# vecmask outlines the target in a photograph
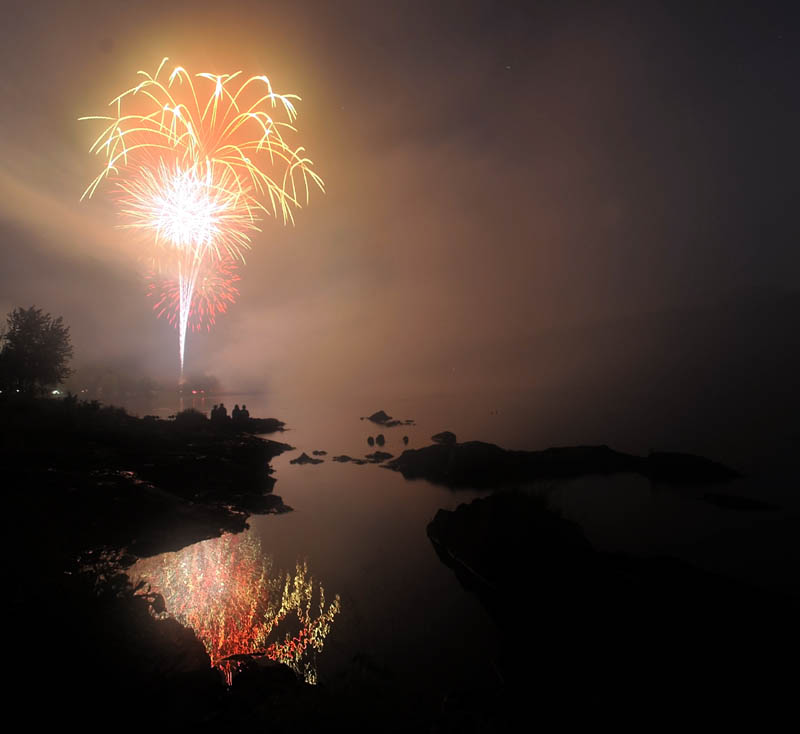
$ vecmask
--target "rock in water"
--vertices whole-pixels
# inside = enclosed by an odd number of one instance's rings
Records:
[[[456,434],[450,431],[443,431],[432,436],[431,440],[438,444],[447,445],[452,445],[456,443]]]
[[[387,467],[401,472],[407,479],[420,478],[454,487],[497,487],[522,481],[573,477],[592,474],[637,473],[659,482],[685,483],[716,482],[728,481],[737,474],[733,470],[704,458],[678,454],[661,453],[643,457],[617,452],[604,445],[549,448],[543,451],[510,451],[482,441],[449,444],[438,443],[419,449],[406,449],[399,458],[393,460]]]
[[[340,455],[338,456],[334,456],[333,459],[334,462],[342,463],[346,463],[351,462],[359,465],[363,465],[369,462],[363,459],[353,458],[347,455]]]
[[[394,419],[383,410],[379,410],[366,418],[372,422],[388,428],[400,425],[413,425],[415,421],[408,419],[403,421],[396,419]],[[361,419],[364,420],[363,416]]]
[[[382,410],[379,410],[368,417],[367,419],[375,423],[380,425],[384,425],[388,422],[392,420],[392,417]]]
[[[295,459],[290,460],[290,464],[296,464],[300,465],[307,464],[318,464],[323,462],[323,460],[310,457],[304,451],[300,456]]]

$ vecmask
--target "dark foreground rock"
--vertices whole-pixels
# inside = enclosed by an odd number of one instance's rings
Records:
[[[379,451],[374,452],[365,456],[368,462],[375,463],[381,463],[393,457],[393,455],[387,452]]]
[[[516,451],[503,449],[493,444],[474,441],[461,443],[440,443],[419,449],[409,449],[385,466],[400,472],[408,479],[420,478],[453,487],[490,487],[544,479],[573,477],[590,474],[606,474],[628,472],[639,473],[656,481],[671,482],[723,482],[739,476],[729,468],[701,457],[682,454],[659,453],[641,457],[615,451],[604,445],[552,448],[542,451]]]
[[[705,493],[702,498],[707,502],[723,509],[747,512],[753,512],[776,511],[782,509],[778,506],[761,500],[735,495],[719,493]]]
[[[795,674],[786,675],[800,652],[796,628],[798,601],[716,576],[674,559],[638,557],[595,551],[578,526],[550,510],[541,498],[520,492],[501,492],[451,511],[440,510],[428,527],[428,534],[441,560],[454,571],[464,587],[476,594],[500,630],[497,664],[502,678],[501,697],[511,706],[536,696],[537,714],[570,710],[584,712],[590,720],[598,714],[651,715],[653,711],[667,710],[680,715],[704,713],[725,716],[732,711],[756,713],[790,710],[794,700]]]

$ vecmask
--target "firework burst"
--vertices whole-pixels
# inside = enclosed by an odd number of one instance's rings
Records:
[[[277,94],[266,76],[253,76],[243,81],[242,72],[218,75],[203,72],[192,76],[180,65],[166,74],[164,58],[154,75],[139,70],[141,81],[109,102],[114,114],[79,118],[105,122],[105,127],[89,150],[105,158],[105,165],[81,197],[91,197],[104,180],[111,183],[125,227],[151,234],[158,254],[177,261],[177,304],[181,374],[184,366],[185,340],[201,276],[216,262],[242,260],[261,219],[269,214],[287,223],[293,222],[293,211],[308,202],[310,187],[325,188],[322,179],[314,172],[303,148],[289,143],[295,133],[297,95]]]

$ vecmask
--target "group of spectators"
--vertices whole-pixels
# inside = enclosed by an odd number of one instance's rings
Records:
[[[218,405],[214,405],[211,411],[210,417],[212,421],[224,421],[228,420],[228,412],[223,402]],[[244,403],[241,408],[236,404],[233,409],[231,415],[231,419],[235,422],[245,421],[251,417]]]

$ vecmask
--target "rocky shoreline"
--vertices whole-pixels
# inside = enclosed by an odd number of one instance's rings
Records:
[[[635,471],[657,481],[721,482],[733,478],[736,472],[703,458],[677,454],[628,455],[603,446],[558,448],[539,452],[508,451],[484,442],[458,443],[451,432],[436,433],[434,445],[407,451],[382,466],[440,484],[505,489],[451,512],[439,511],[426,530],[437,554],[484,607],[501,635],[496,687],[451,693],[446,699],[419,701],[408,682],[380,679],[369,662],[356,660],[346,673],[320,686],[307,686],[286,667],[252,655],[242,660],[234,685],[227,687],[193,632],[172,620],[155,618],[164,601],[144,587],[133,587],[124,572],[135,560],[246,528],[249,513],[291,511],[273,491],[270,461],[291,446],[249,434],[281,431],[281,421],[255,419],[252,424],[212,421],[191,410],[168,421],[130,416],[122,410],[93,403],[46,401],[0,402],[0,451],[11,518],[5,533],[11,592],[8,608],[13,636],[8,649],[18,680],[36,682],[57,663],[62,671],[39,692],[55,719],[86,719],[105,729],[135,703],[160,725],[270,725],[271,731],[309,731],[332,726],[357,731],[508,731],[515,715],[528,713],[533,690],[539,714],[559,714],[562,721],[581,721],[598,714],[613,716],[618,706],[643,717],[670,697],[666,691],[679,680],[682,692],[674,710],[713,706],[729,692],[758,703],[774,694],[791,701],[791,679],[778,673],[798,652],[793,628],[797,602],[722,579],[672,559],[642,558],[596,551],[578,526],[561,518],[538,497],[507,489],[536,479]],[[709,499],[743,511],[770,508],[709,491]],[[306,462],[317,464],[326,453],[315,450]],[[383,462],[390,455],[376,451],[369,462]],[[334,455],[333,462],[367,461]]]
[[[128,549],[138,555],[153,555],[223,533],[243,530],[249,513],[289,511],[280,498],[272,493],[274,482],[268,462],[291,446],[245,433],[244,427],[215,425],[194,415],[170,420],[131,417],[123,410],[94,403],[43,400],[2,404],[2,457],[8,494],[21,511],[56,513],[61,523],[61,542],[65,552],[76,554],[94,548]],[[272,420],[263,423],[274,432],[283,428],[281,422]]]
[[[245,529],[249,513],[291,511],[273,491],[270,461],[291,446],[248,434],[246,429],[279,431],[284,425],[275,419],[256,420],[250,425],[214,424],[191,413],[172,420],[132,417],[119,408],[69,400],[0,401],[0,447],[8,521],[4,535],[12,594],[6,608],[13,635],[7,649],[21,684],[36,686],[43,670],[56,663],[62,671],[40,692],[47,704],[44,715],[108,726],[133,704],[143,706],[163,723],[227,722],[248,708],[234,705],[196,634],[173,620],[154,618],[160,600],[131,585],[124,571],[138,558],[175,550],[202,540]],[[276,670],[273,665],[258,672],[263,679],[280,682],[280,690],[307,688],[288,669]]]

